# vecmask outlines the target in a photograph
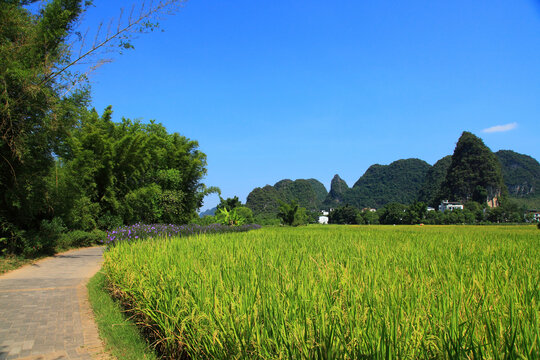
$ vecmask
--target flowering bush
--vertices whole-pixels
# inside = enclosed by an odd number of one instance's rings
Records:
[[[138,223],[131,226],[126,226],[115,229],[111,231],[107,232],[107,238],[102,241],[105,245],[114,246],[117,242],[124,241],[131,241],[149,239],[160,237],[164,238],[184,236],[199,234],[204,234],[234,232],[244,232],[261,228],[260,225],[254,224],[235,226],[229,226],[221,224],[215,224],[204,226],[193,224],[183,225],[161,224],[142,224]]]

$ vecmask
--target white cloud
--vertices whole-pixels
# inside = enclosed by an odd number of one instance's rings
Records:
[[[511,123],[503,125],[498,125],[484,129],[481,131],[485,133],[504,132],[509,131],[514,129],[516,128],[518,124],[516,122],[512,122],[514,123]]]

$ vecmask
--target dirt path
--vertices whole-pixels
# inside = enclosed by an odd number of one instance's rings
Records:
[[[75,250],[44,259],[32,264],[0,276],[0,360],[9,359],[57,360],[62,359],[109,359],[103,350],[88,300],[86,283],[101,267],[103,247],[96,247]]]

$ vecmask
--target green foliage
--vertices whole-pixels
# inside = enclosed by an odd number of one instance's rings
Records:
[[[66,84],[59,79],[48,79],[52,70],[66,64],[68,51],[64,41],[82,10],[80,1],[55,0],[47,2],[39,14],[33,15],[18,2],[3,2],[0,8],[0,192],[0,216],[2,222],[9,223],[8,230],[0,229],[0,238],[7,237],[16,242],[21,239],[20,234],[29,231],[37,231],[43,219],[50,219],[54,216],[51,210],[48,176],[54,163],[52,153],[66,135],[69,128],[74,122],[71,110],[86,101],[85,94],[77,92],[68,97],[60,96],[64,93]],[[3,247],[3,249],[27,247],[20,244]]]
[[[194,224],[201,226],[206,226],[214,224],[219,223],[219,221],[216,216],[208,215],[201,217],[197,217],[192,220],[191,223]]]
[[[165,222],[170,223],[187,223],[194,217],[208,191],[200,182],[205,173],[206,156],[197,149],[198,143],[177,134],[168,134],[163,126],[154,122],[146,124],[124,118],[120,124],[111,121],[112,110],[109,106],[100,118],[95,111],[87,112],[81,119],[69,140],[67,150],[58,166],[59,197],[57,202],[60,213],[69,219],[72,227],[76,228],[78,223],[82,230],[90,230],[98,225],[116,225],[120,217],[121,224],[130,224],[141,221],[149,223]],[[71,206],[65,206],[71,202]]]
[[[441,186],[445,179],[448,169],[450,166],[453,158],[449,155],[444,157],[439,160],[429,169],[427,173],[423,184],[419,192],[418,196],[418,200],[427,204],[432,207],[436,208],[439,204],[439,194]]]
[[[294,200],[289,203],[282,202],[279,208],[277,216],[281,220],[284,225],[293,226],[305,225],[308,221],[307,213],[305,208],[301,207]]]
[[[27,233],[23,254],[28,257],[35,256],[39,254],[54,254],[57,242],[60,237],[67,229],[61,219],[56,217],[50,221],[46,220],[42,220],[40,225],[39,232],[35,232],[31,231]]]
[[[502,177],[500,164],[497,158],[486,145],[485,146],[482,140],[471,133],[467,132],[463,132],[457,144],[452,157],[452,161],[441,189],[441,197],[465,202],[474,199],[483,203],[494,197],[500,197],[505,194],[506,189]]]
[[[340,178],[337,173],[333,178],[331,182],[331,188],[328,194],[328,199],[324,202],[328,205],[337,204],[341,204],[347,200],[347,194],[350,190],[347,184],[344,180]]]
[[[404,222],[407,224],[421,224],[426,217],[427,213],[427,205],[422,202],[416,202],[407,207],[405,214]]]
[[[307,225],[310,221],[309,215],[307,209],[303,207],[299,207],[294,217],[294,222],[293,220],[292,226],[298,226]]]
[[[332,180],[332,188],[325,202],[326,208],[337,206],[344,203],[349,204],[358,208],[370,207],[379,208],[390,202],[398,202],[408,204],[413,202],[417,199],[418,193],[430,168],[429,164],[422,160],[416,159],[405,159],[396,161],[388,165],[371,165],[360,179],[356,182],[352,188],[348,188],[345,182],[337,176]]]
[[[527,155],[520,154],[510,150],[500,150],[495,153],[501,165],[504,182],[508,190],[510,196],[516,197],[535,198],[540,198],[540,192],[537,191],[540,189],[540,165],[537,160]]]
[[[351,206],[347,205],[340,208],[335,209],[329,213],[329,224],[358,224],[358,217],[361,213],[357,209]]]
[[[100,244],[107,236],[105,232],[96,229],[90,232],[78,230],[73,231],[60,235],[57,242],[57,250],[63,250],[71,248],[84,247]]]
[[[257,224],[267,226],[276,226],[281,224],[281,220],[274,215],[270,214],[259,214],[254,216],[254,223]]]
[[[108,291],[109,286],[105,274],[100,271],[88,281],[88,297],[92,307],[96,323],[99,330],[100,338],[104,341],[107,352],[112,354],[116,359],[131,360],[158,360],[157,356],[142,337],[134,319],[130,319],[127,315],[119,302],[115,301]]]
[[[242,205],[240,200],[239,200],[237,196],[232,197],[234,198],[230,198],[224,199],[220,197],[220,202],[217,206],[217,210],[223,209],[232,210]]]
[[[359,224],[374,225],[379,224],[379,215],[377,211],[363,210],[365,211],[360,212],[357,218],[357,223]]]
[[[235,226],[237,226],[242,225],[246,223],[246,219],[239,214],[236,210],[236,208],[229,211],[226,207],[219,209],[216,218],[218,222],[224,225]]]
[[[300,207],[304,207],[310,211],[314,210],[316,211],[320,209],[323,201],[327,194],[327,192],[323,184],[314,179],[299,179],[294,181],[287,179],[278,182],[273,186],[267,185],[262,188],[256,188],[248,195],[247,199],[246,206],[253,210],[254,216],[260,219],[269,219],[277,217],[281,203],[295,201]]]
[[[88,89],[77,85],[79,80],[68,70],[78,61],[71,58],[69,40],[80,16],[89,2],[77,0],[52,0],[43,2],[42,7],[34,14],[25,8],[29,1],[3,1],[0,11],[0,195],[0,251],[22,253],[51,252],[59,235],[54,230],[54,219],[60,218],[70,230],[92,231],[97,228],[107,228],[139,221],[187,223],[195,216],[204,196],[218,189],[205,187],[200,181],[206,172],[206,156],[198,150],[198,143],[177,134],[168,134],[163,126],[152,121],[148,124],[124,119],[119,123],[112,122],[112,107],[107,107],[101,117],[93,110],[88,110],[90,99]],[[176,1],[148,8],[134,24],[146,27],[141,21]],[[121,44],[126,45],[124,34],[117,38]]]
[[[250,208],[256,216],[265,215],[265,217],[275,217],[278,211],[281,195],[273,186],[267,185],[262,188],[256,188],[249,193],[246,202],[246,206]]]
[[[244,223],[247,224],[254,224],[254,218],[253,213],[251,209],[245,206],[238,206],[233,209],[234,212],[240,217],[244,219]]]
[[[406,216],[407,206],[402,204],[396,203],[390,203],[385,205],[380,214],[379,220],[381,224],[395,224],[393,225],[402,224],[406,224]]]
[[[161,217],[162,213],[161,201],[162,197],[162,190],[160,186],[154,183],[147,186],[136,189],[128,193],[125,197],[125,213],[124,218],[126,223],[133,224],[138,222],[149,223],[157,223]]]
[[[277,216],[281,219],[283,224],[287,225],[292,226],[294,222],[296,214],[298,211],[299,206],[297,205],[295,201],[291,201],[291,203],[284,203],[282,202],[279,208],[279,211]]]

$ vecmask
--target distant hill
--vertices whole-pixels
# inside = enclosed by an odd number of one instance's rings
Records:
[[[442,158],[432,166],[422,160],[413,158],[397,160],[388,165],[371,165],[351,188],[337,173],[331,181],[329,193],[322,183],[315,179],[281,180],[273,186],[269,185],[254,189],[248,196],[246,205],[252,209],[255,214],[270,214],[274,217],[279,207],[279,202],[295,200],[302,206],[312,210],[340,207],[348,204],[360,208],[368,207],[379,208],[391,202],[410,204],[416,201],[422,201],[435,208],[442,196],[448,196],[441,187],[447,180],[447,174],[452,165],[453,157],[449,155]],[[479,169],[489,163],[489,159],[494,161],[492,168],[498,168],[500,162],[500,171],[509,196],[520,206],[531,208],[540,208],[540,163],[532,157],[509,150],[503,150],[493,153],[486,147],[480,139],[464,131],[461,140],[465,137],[472,145],[463,140],[463,149],[458,149],[461,157],[456,156],[453,176],[454,180],[450,179],[451,185],[457,188],[467,187],[467,175],[465,170],[475,168]],[[476,158],[475,148],[489,158],[484,161],[482,157]],[[462,165],[460,158],[464,158],[473,164],[475,160],[478,165],[467,165],[464,160]],[[481,172],[487,173],[489,169]]]
[[[451,164],[452,159],[451,155],[447,155],[435,163],[428,171],[418,194],[418,200],[423,202],[433,207],[437,207],[439,191],[442,184],[446,177],[447,171]]]
[[[350,189],[346,182],[342,179],[336,174],[331,182],[331,188],[328,194],[327,199],[325,199],[325,203],[328,207],[335,206],[345,205],[348,200],[349,193]]]
[[[517,198],[540,198],[540,165],[538,161],[532,157],[509,150],[501,150],[495,153],[501,164],[502,168],[503,178],[508,190],[509,196]]]
[[[450,166],[447,171],[446,177],[441,186],[440,195],[440,199],[447,199],[460,202],[475,201],[481,203],[495,199],[500,199],[506,192],[506,187],[503,179],[501,165],[494,153],[484,144],[483,140],[470,132],[464,131],[460,137],[453,152]]]
[[[295,180],[285,179],[277,182],[274,186],[268,185],[261,188],[256,188],[247,196],[246,206],[252,209],[255,216],[262,214],[277,214],[280,203],[280,201],[285,202],[295,201],[301,206],[311,210],[317,210],[321,208],[323,200],[327,197],[327,191],[323,184],[315,179],[299,179]]]
[[[215,208],[208,209],[200,213],[199,215],[201,218],[205,216],[214,216],[216,211],[217,211],[217,207],[213,207]]]
[[[359,208],[368,207],[379,208],[390,202],[396,202],[407,204],[414,202],[418,198],[418,193],[423,184],[427,174],[431,167],[427,162],[419,159],[403,159],[393,162],[388,165],[381,165],[377,164],[370,166],[366,172],[359,179],[352,188],[348,188],[347,184],[336,175],[333,180],[330,192],[324,203],[325,207],[333,207],[348,204]]]

